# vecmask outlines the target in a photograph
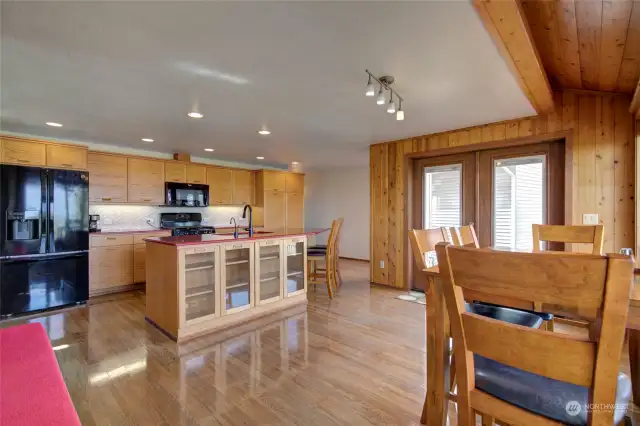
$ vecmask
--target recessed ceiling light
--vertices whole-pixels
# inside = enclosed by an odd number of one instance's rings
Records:
[[[47,125],[54,127],[62,127],[63,125],[59,123],[55,122],[46,122]]]
[[[299,163],[296,161],[294,161],[290,164],[294,165],[298,165]]]
[[[192,118],[201,118],[204,116],[200,113],[196,112],[192,112],[188,113],[188,116]]]
[[[154,139],[146,138],[142,138],[143,143],[144,142],[148,142],[149,143],[154,142]]]
[[[260,156],[256,157],[258,160],[264,160],[264,157]]]
[[[261,135],[269,135],[271,132],[269,130],[263,129],[261,130],[260,130],[257,132]]]
[[[212,152],[215,150],[211,148],[205,148],[204,150],[208,152]]]

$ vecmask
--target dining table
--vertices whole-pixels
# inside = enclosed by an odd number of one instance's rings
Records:
[[[426,298],[426,364],[427,370],[426,385],[426,397],[420,422],[429,426],[443,426],[447,424],[448,401],[455,401],[455,395],[451,393],[450,376],[449,378],[451,350],[449,320],[439,277],[439,267],[435,265],[421,270],[427,276]],[[629,342],[628,347],[633,399],[636,404],[640,405],[640,268],[634,268],[634,280],[629,299],[629,308],[626,327]],[[465,290],[464,296],[468,302],[479,301],[532,310],[531,302],[519,300]],[[575,313],[563,306],[542,304],[542,311],[570,317]],[[501,248],[484,248],[478,250],[492,250],[505,251]]]

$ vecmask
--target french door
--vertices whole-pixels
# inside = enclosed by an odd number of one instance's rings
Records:
[[[464,225],[474,222],[481,247],[491,246],[516,250],[530,250],[532,246],[532,224],[564,224],[564,141],[557,141],[497,149],[483,150],[454,155],[427,158],[415,161],[413,181],[413,202],[412,227],[424,229]],[[423,290],[425,283],[422,274],[414,274],[413,288]]]

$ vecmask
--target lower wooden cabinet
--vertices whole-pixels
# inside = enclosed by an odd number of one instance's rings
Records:
[[[112,246],[95,247],[90,250],[90,295],[95,295],[107,293],[112,289],[133,284],[133,245]]]
[[[285,298],[294,296],[305,293],[307,288],[307,264],[306,260],[307,246],[307,237],[299,237],[283,240],[283,256],[284,260],[283,265],[285,275],[284,294]]]
[[[282,299],[284,294],[283,287],[284,280],[283,247],[283,243],[281,239],[272,240],[256,241],[255,246],[255,305],[261,305],[271,303]]]
[[[140,283],[146,281],[146,257],[145,253],[146,245],[144,244],[135,244],[133,251],[133,278],[135,283]]]

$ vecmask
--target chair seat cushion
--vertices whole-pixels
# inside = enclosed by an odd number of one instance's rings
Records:
[[[517,310],[534,314],[538,316],[544,321],[549,321],[553,320],[554,316],[553,314],[523,309],[517,309]],[[502,307],[501,305],[498,305],[485,302],[478,302],[474,301],[474,303],[477,303],[491,306]]]
[[[325,245],[315,245],[311,246],[308,246],[308,249],[322,250],[326,250],[327,248],[327,246]]]
[[[475,382],[476,388],[495,397],[532,412],[569,425],[587,425],[587,418],[588,388],[552,379],[509,366],[485,357],[475,354],[474,358],[475,366]],[[619,373],[617,380],[616,406],[614,416],[614,425],[618,424],[624,417],[627,405],[630,401],[631,395],[631,381],[625,374]],[[575,401],[579,404],[581,408],[576,408]]]
[[[307,253],[308,256],[326,256],[326,251],[308,250]]]
[[[529,312],[522,310],[482,303],[477,303],[466,303],[466,307],[467,311],[483,316],[531,328],[539,328],[543,322],[542,318],[534,313]]]

